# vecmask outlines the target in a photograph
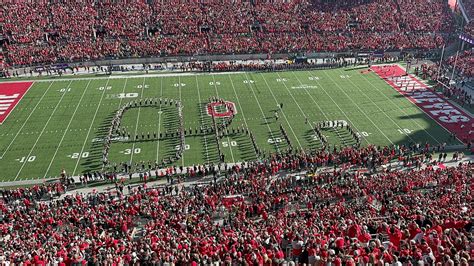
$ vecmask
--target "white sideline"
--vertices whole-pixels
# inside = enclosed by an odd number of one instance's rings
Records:
[[[230,149],[231,156],[232,158],[232,162],[235,163],[235,160],[232,149],[232,145],[230,145],[231,142],[229,137],[227,135],[227,140],[229,144],[228,146]],[[214,75],[212,75],[214,85],[216,93],[216,95],[219,99],[219,95],[218,93],[216,81]],[[216,144],[219,145],[219,143]]]
[[[166,73],[140,74],[133,75],[119,74],[113,74],[109,76],[97,77],[80,77],[80,75],[74,77],[68,78],[60,78],[30,79],[24,78],[26,79],[10,80],[0,80],[1,83],[8,83],[29,82],[45,82],[60,81],[83,80],[87,80],[92,79],[90,80],[113,79],[126,79],[141,78],[164,77],[169,77],[192,76],[197,76],[214,74],[217,75],[237,74],[248,73],[244,71],[233,71],[231,72],[188,72]]]

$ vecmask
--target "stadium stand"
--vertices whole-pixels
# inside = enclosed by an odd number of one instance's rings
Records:
[[[345,51],[353,49],[382,50],[395,50],[415,48],[429,49],[439,47],[447,41],[453,29],[453,18],[445,1],[408,1],[402,0],[390,1],[372,0],[328,2],[322,1],[295,0],[291,1],[258,1],[250,2],[208,1],[204,2],[190,1],[178,2],[154,1],[150,4],[143,1],[134,1],[128,5],[117,3],[87,1],[62,3],[44,2],[34,4],[10,2],[2,5],[4,17],[0,22],[5,38],[6,60],[11,65],[26,65],[117,57],[135,57],[142,56],[253,53],[270,53],[308,51]]]
[[[452,56],[448,58],[446,62],[450,65],[454,67],[455,62],[456,64],[456,69],[459,70],[462,75],[468,77],[473,77],[474,75],[474,55],[473,51],[464,51],[459,54],[459,55],[456,62],[456,56]]]
[[[95,182],[115,184],[113,191],[78,193],[71,191],[74,181],[63,171],[61,180],[52,183],[0,190],[0,265],[337,265],[473,265],[474,253],[472,196],[474,163],[460,163],[464,153],[454,152],[451,159],[447,159],[446,143],[400,145],[359,147],[359,142],[354,147],[328,148],[306,152],[291,149],[265,159],[229,165],[169,166],[164,177],[150,164],[138,184],[129,185],[115,173],[86,173],[78,179],[85,188]],[[0,55],[0,71],[11,66],[35,65],[86,60],[173,55],[273,53],[366,50],[397,50],[438,48],[449,41],[454,30],[453,17],[444,0],[352,0],[200,1],[134,1],[126,3],[89,0],[85,1],[8,2],[2,3],[0,25],[4,39],[4,53]],[[183,70],[208,69],[223,71],[252,70],[273,71],[279,68],[302,69],[314,67],[310,64],[281,65],[225,62],[209,65],[205,62],[191,62],[183,66]],[[456,66],[467,78],[474,75],[474,56],[472,51],[464,51],[457,59]],[[446,97],[472,103],[471,97],[454,87],[442,91]],[[421,64],[421,75],[438,79],[437,65]],[[324,68],[347,64],[344,59],[333,59],[317,65]],[[393,60],[387,55],[374,61],[382,62]],[[149,185],[148,181],[163,181],[164,185]],[[445,61],[454,66],[454,55]],[[472,23],[464,31],[473,34]],[[433,159],[433,152],[442,153]]]
[[[387,263],[391,265],[469,265],[473,258],[472,221],[472,196],[471,192],[473,164],[460,164],[454,167],[434,167],[430,163],[422,170],[421,165],[433,159],[423,154],[427,147],[409,147],[345,149],[331,153],[321,153],[312,157],[306,155],[275,157],[268,161],[240,167],[237,165],[228,170],[228,177],[222,181],[181,188],[171,186],[148,188],[145,184],[123,192],[123,185],[118,186],[117,193],[112,192],[68,195],[53,201],[40,201],[40,199],[63,193],[65,188],[61,183],[3,191],[0,207],[3,214],[0,229],[3,245],[0,262],[23,263],[27,265],[40,265],[133,264],[173,264],[207,265],[212,263],[274,265],[284,263],[305,263],[311,265],[383,265]],[[358,171],[348,172],[348,168],[384,162],[391,158],[398,158],[400,164],[409,168],[365,175]],[[276,178],[273,174],[279,171],[329,166],[343,161],[347,167],[299,177],[288,175]],[[415,150],[422,152],[420,156],[409,156]]]
[[[467,24],[464,28],[464,33],[472,37],[473,35],[474,37],[474,21],[471,21],[471,22]]]

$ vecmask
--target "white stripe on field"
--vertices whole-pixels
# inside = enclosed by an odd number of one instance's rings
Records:
[[[42,178],[46,178],[47,175],[59,150],[62,143],[65,137],[76,114],[87,90],[91,82],[91,80],[89,80],[82,94],[78,104],[77,104],[75,109],[64,132],[58,145],[51,160],[45,173]],[[81,154],[78,155],[81,156]]]
[[[0,157],[0,159],[2,159],[8,151],[20,133],[21,131],[28,122],[30,118],[37,108],[42,101],[46,94],[54,83],[54,81],[52,81],[37,103],[34,107],[33,109],[20,128],[17,132],[12,140],[3,153]]]
[[[39,141],[50,121],[64,97],[67,93],[67,89],[66,90],[62,95],[60,99],[56,105],[52,113],[49,117],[42,130],[40,134],[36,140],[34,144],[23,163],[20,169],[14,179],[14,181],[16,181],[27,162],[33,151]],[[68,88],[69,88],[72,82],[73,81],[70,81],[67,88]]]
[[[107,90],[106,88],[110,80],[111,79],[108,79],[105,86],[101,96],[100,100],[98,104],[89,128],[85,139],[82,146],[81,150],[79,154],[82,154],[83,152],[89,137],[91,131],[99,110],[105,94]],[[77,160],[73,171],[72,176],[76,175],[75,174],[81,158],[81,156],[79,156]]]
[[[283,110],[281,110],[281,112],[287,123],[297,142],[301,150],[305,150],[304,149],[299,140],[287,118],[287,117]],[[260,73],[268,89],[271,93],[274,99],[276,104],[279,105],[279,103],[276,98],[271,88],[265,78],[263,74],[261,73]],[[283,81],[282,83],[284,83]]]

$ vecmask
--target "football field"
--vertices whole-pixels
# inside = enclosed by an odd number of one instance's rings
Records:
[[[415,142],[437,144],[445,142],[449,145],[460,144],[457,140],[449,140],[449,132],[439,125],[416,106],[391,87],[373,72],[340,68],[342,69],[259,73],[235,73],[129,76],[116,76],[86,79],[74,79],[42,80],[34,82],[14,109],[0,126],[0,181],[15,181],[29,179],[40,179],[58,176],[63,168],[70,175],[77,175],[102,169],[103,141],[110,127],[111,120],[119,108],[129,102],[148,99],[179,100],[183,106],[182,112],[184,127],[186,131],[184,150],[180,159],[172,164],[186,166],[219,161],[218,145],[227,163],[258,159],[258,155],[250,137],[242,128],[248,129],[254,137],[257,146],[266,155],[287,150],[291,144],[294,149],[314,150],[321,148],[322,143],[313,129],[314,123],[329,121],[339,121],[352,127],[361,138],[361,145],[374,144],[378,145],[407,144]],[[109,152],[110,165],[129,162],[137,172],[143,166],[159,164],[175,155],[180,146],[180,139],[170,134],[178,129],[178,117],[176,108],[172,105],[161,104],[130,109],[123,115],[121,125],[130,137],[118,137],[113,140]],[[225,115],[230,109],[236,113],[223,138],[217,139],[212,131],[201,133],[202,127],[212,127],[211,112]],[[353,145],[354,140],[345,128],[331,127],[332,123],[327,122],[322,131],[330,146]],[[209,105],[212,96],[226,101],[221,104]],[[0,83],[1,88],[8,88],[16,83]],[[153,137],[161,135],[158,141]]]

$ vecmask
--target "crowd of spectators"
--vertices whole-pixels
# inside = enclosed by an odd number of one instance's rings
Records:
[[[472,38],[474,38],[474,21],[470,21],[464,28],[464,31],[463,32],[468,36]]]
[[[386,265],[470,265],[474,256],[474,241],[472,237],[472,191],[473,165],[465,163],[452,167],[433,167],[428,151],[430,146],[414,145],[410,147],[368,147],[360,149],[351,148],[311,154],[276,155],[265,161],[236,165],[228,170],[225,179],[195,186],[151,187],[143,185],[124,191],[69,195],[55,201],[39,201],[37,192],[49,189],[19,189],[4,193],[0,206],[2,213],[0,228],[0,264],[11,263],[29,265],[122,265],[139,264],[170,265],[174,264],[207,265],[218,262],[233,265],[273,265],[285,263],[302,263],[314,265]],[[380,170],[373,174],[363,174],[360,167],[379,166],[395,158],[407,168]],[[275,175],[282,170],[298,172],[304,169],[311,169],[306,175]],[[314,172],[314,168],[325,166],[326,170]],[[447,160],[445,156],[440,156],[440,161]],[[425,168],[420,168],[422,163],[428,163]]]
[[[446,62],[452,67],[456,66],[456,70],[463,76],[468,77],[473,77],[474,75],[474,51],[468,51],[470,50],[459,53],[456,60],[456,55],[449,57]]]
[[[136,57],[141,56],[252,53],[269,53],[311,51],[344,51],[354,49],[372,50],[421,48],[426,49],[439,47],[447,41],[448,35],[453,29],[453,18],[445,1],[402,0],[388,1],[377,0],[341,1],[334,2],[320,0],[262,1],[150,1],[137,0],[125,5],[119,2],[101,1],[87,1],[60,3],[45,1],[35,3],[19,2],[9,2],[2,4],[2,19],[0,23],[5,42],[6,57],[9,65],[24,65],[76,60],[90,60],[109,57]]]
[[[467,15],[471,18],[473,18],[474,16],[474,3],[472,1],[468,0],[463,0],[461,1],[464,8],[467,13]]]

